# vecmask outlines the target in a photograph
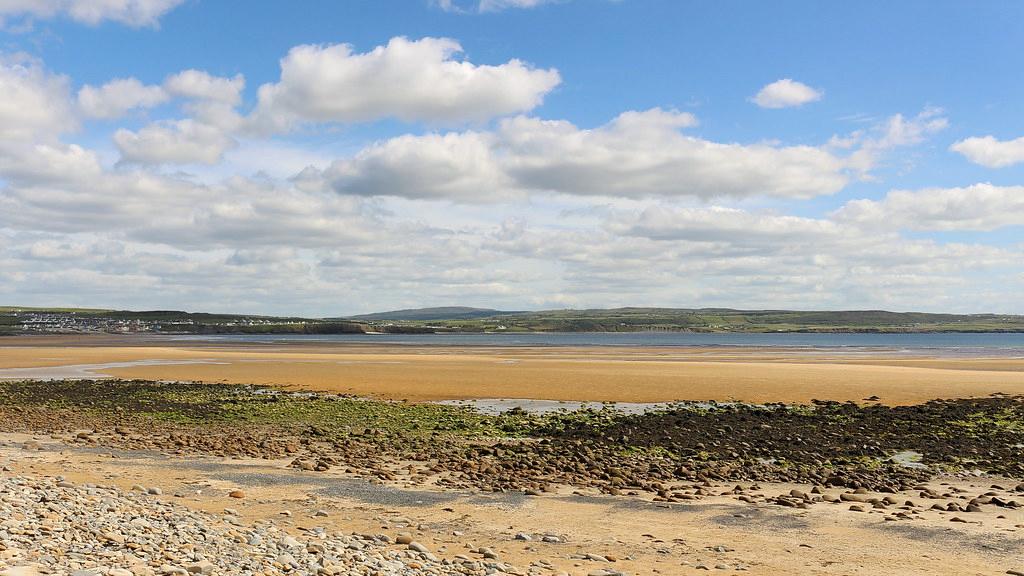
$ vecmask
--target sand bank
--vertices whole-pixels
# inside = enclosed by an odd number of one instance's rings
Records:
[[[82,337],[18,338],[0,342],[0,378],[4,369],[159,361],[155,364],[100,368],[99,373],[126,378],[197,380],[211,382],[254,383],[413,401],[503,398],[632,402],[660,402],[680,400],[706,400],[760,402],[808,402],[814,398],[855,402],[874,395],[889,404],[913,404],[936,398],[984,396],[994,393],[1024,394],[1024,359],[993,359],[903,358],[882,354],[876,357],[833,355],[789,349],[739,348],[712,350],[705,348],[541,348],[386,346],[338,344],[226,344]]]

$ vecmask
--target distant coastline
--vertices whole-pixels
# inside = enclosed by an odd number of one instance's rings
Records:
[[[203,313],[176,311],[127,311],[95,309],[0,307],[0,335],[33,334],[80,334],[84,333],[198,335],[234,334],[311,335],[346,334],[536,334],[561,333],[633,333],[656,332],[704,334],[821,334],[1024,333],[1024,316],[995,314],[953,314],[881,311],[813,311],[658,308],[626,308],[579,310],[505,311],[481,308],[455,307],[412,309],[344,317],[315,318]]]

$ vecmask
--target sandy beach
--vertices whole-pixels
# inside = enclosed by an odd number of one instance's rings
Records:
[[[629,402],[662,402],[684,400],[805,403],[815,400],[859,401],[872,396],[889,405],[914,404],[938,398],[981,397],[995,393],[1024,395],[1024,359],[903,357],[889,354],[830,354],[797,349],[654,347],[532,347],[392,346],[319,343],[234,344],[123,337],[66,336],[11,338],[0,342],[0,377],[54,378],[53,370],[25,371],[19,369],[75,366],[80,376],[103,375],[124,378],[263,384],[291,388],[416,401],[503,398]],[[96,365],[154,362],[153,366],[90,367]]]

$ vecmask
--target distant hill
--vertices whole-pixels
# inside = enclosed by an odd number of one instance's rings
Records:
[[[492,309],[454,306],[456,307],[434,307],[397,310],[346,317],[346,319],[364,321],[419,321],[442,320],[461,320],[492,317],[520,313]]]
[[[1000,314],[958,314],[899,312],[872,310],[822,311],[740,310],[721,308],[657,308],[629,307],[609,309],[576,309],[525,311],[503,311],[493,309],[455,306],[398,310],[340,318],[312,318],[200,313],[161,310],[137,311],[72,308],[32,308],[8,306],[0,308],[0,334],[109,332],[116,333],[254,334],[326,334],[379,332],[398,333],[631,332],[648,331],[695,332],[858,332],[898,333],[947,332],[1024,332],[1024,316]]]
[[[499,330],[505,332],[623,332],[646,331],[721,332],[1024,332],[1024,316],[989,314],[967,315],[867,310],[827,311],[742,310],[723,308],[652,308],[630,307],[610,309],[579,309],[514,312],[462,307],[446,307],[394,311],[351,317],[352,321],[392,321],[408,327],[427,325],[435,328],[462,332],[482,332]]]

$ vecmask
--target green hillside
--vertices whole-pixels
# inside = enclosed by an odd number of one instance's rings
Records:
[[[595,331],[602,332],[656,331],[733,332],[1024,332],[1024,316],[987,314],[965,315],[870,310],[862,311],[818,311],[740,310],[716,308],[689,309],[628,307],[613,309],[558,310],[496,314],[489,317],[471,318],[431,318],[431,325],[458,331],[536,331],[569,332]],[[409,325],[417,325],[416,321],[405,321]]]

